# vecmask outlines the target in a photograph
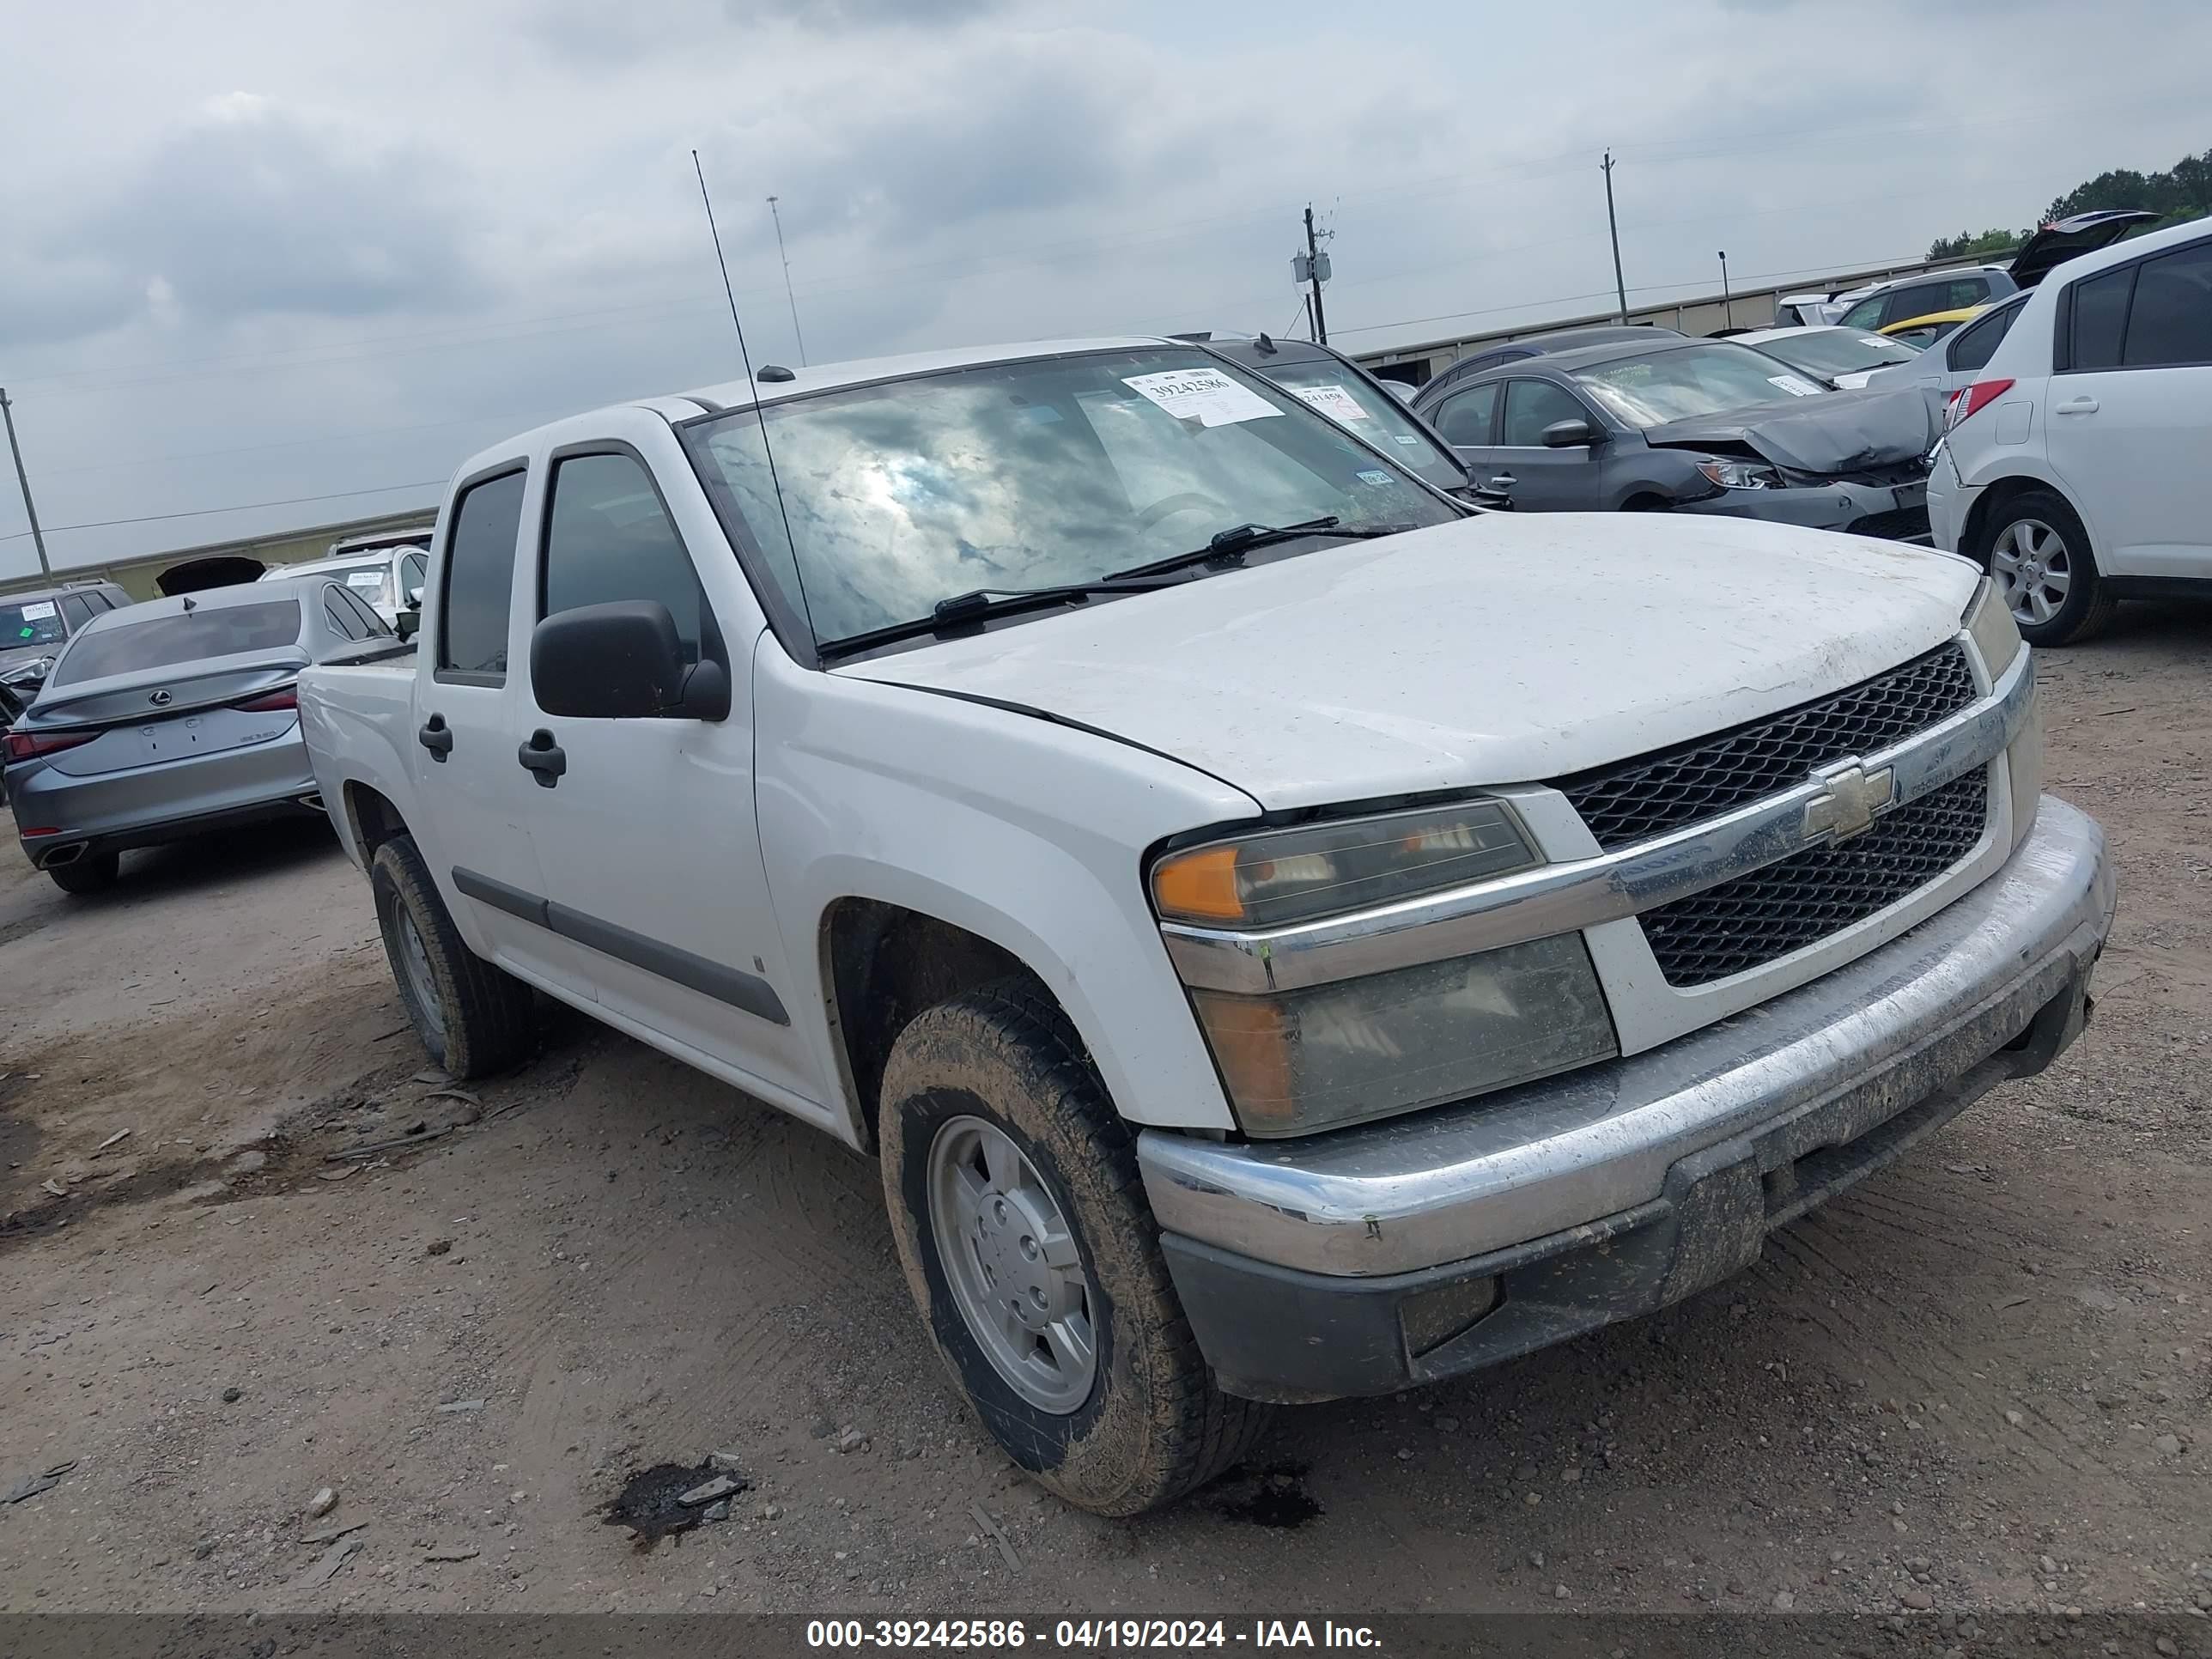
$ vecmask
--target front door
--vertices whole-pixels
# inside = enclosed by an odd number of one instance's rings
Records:
[[[1573,394],[1547,380],[1513,380],[1506,384],[1502,423],[1493,474],[1505,478],[1517,511],[1595,511],[1601,506],[1599,447],[1594,442],[1553,449],[1542,442],[1544,430],[1559,422],[1578,420],[1589,425],[1594,434],[1601,430],[1595,417]]]
[[[726,635],[702,585],[684,533],[637,450],[609,443],[554,451],[546,480],[536,612],[540,617],[615,600],[655,599],[669,607],[690,661],[707,656],[724,663],[732,685],[732,711],[726,719],[595,720],[545,714],[526,692],[507,743],[507,768],[541,802],[530,821],[544,881],[548,921],[601,1006],[750,1081],[816,1103],[823,1097],[809,1055],[791,1024],[792,978],[769,904],[754,812],[751,660],[760,629],[750,622],[734,638]],[[565,764],[558,773],[523,768],[517,746],[559,749]],[[702,498],[693,518],[695,537],[715,534]],[[665,427],[660,433],[676,469],[684,465]]]

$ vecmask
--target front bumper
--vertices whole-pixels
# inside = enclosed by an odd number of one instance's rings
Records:
[[[1923,485],[1887,486],[1834,481],[1814,487],[1723,490],[1711,496],[1678,504],[1673,511],[1753,520],[1928,544],[1930,537]]]
[[[1740,1015],[1650,1051],[1462,1104],[1304,1140],[1231,1144],[1146,1129],[1139,1158],[1171,1273],[1203,1351],[1230,1392],[1286,1402],[1376,1394],[1473,1370],[1682,1299],[1756,1260],[1765,1233],[1893,1159],[1998,1083],[2040,1071],[2077,1036],[2087,1015],[2089,973],[2110,928],[2115,890],[2100,830],[2086,815],[2046,796],[2033,830],[1999,872],[1926,921],[1848,966]]]

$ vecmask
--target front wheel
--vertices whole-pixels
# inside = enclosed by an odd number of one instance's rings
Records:
[[[1136,1163],[1133,1135],[1115,1109],[1066,1016],[1033,981],[1015,978],[958,997],[917,1016],[895,1042],[882,1084],[882,1171],[896,1241],[909,1285],[943,1361],[1000,1447],[1048,1488],[1079,1507],[1108,1516],[1132,1516],[1182,1496],[1242,1458],[1267,1419],[1267,1407],[1222,1394],[1201,1356],[1171,1283]]]
[[[532,1029],[532,998],[529,988],[477,956],[463,941],[411,837],[400,835],[379,846],[368,866],[372,890],[387,957],[404,1007],[428,1055],[458,1079],[480,1076],[519,1063],[526,1052]]]
[[[1993,514],[1980,556],[2024,638],[2034,646],[2056,646],[2090,637],[2109,622],[2118,605],[2102,584],[2085,527],[2069,503],[2053,490],[2033,489],[2021,492]]]

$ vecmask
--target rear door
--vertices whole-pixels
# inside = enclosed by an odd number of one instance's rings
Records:
[[[544,890],[528,825],[529,784],[515,761],[513,705],[526,694],[514,665],[528,636],[514,583],[528,475],[520,459],[477,475],[465,484],[440,527],[447,538],[428,640],[422,649],[410,754],[421,814],[427,821],[420,847],[469,941],[482,954],[529,977],[550,978],[557,968],[537,906]]]
[[[732,683],[732,713],[718,722],[678,717],[616,720],[548,715],[528,692],[515,705],[507,766],[536,799],[531,818],[551,927],[569,950],[569,971],[588,983],[602,1006],[753,1080],[818,1102],[812,1066],[786,1010],[792,981],[769,901],[754,809],[751,654],[764,623],[757,613],[718,614],[695,563],[696,550],[733,564],[720,531],[665,422],[641,413],[627,440],[575,443],[551,452],[534,542],[532,619],[618,599],[659,600],[674,617],[688,661],[721,660]],[[524,771],[512,751],[523,744],[560,749],[565,766],[557,776]],[[665,489],[645,457],[659,452]],[[526,687],[526,653],[515,660]]]
[[[1594,434],[1603,431],[1597,416],[1572,393],[1547,380],[1516,379],[1506,382],[1495,469],[1487,482],[1510,494],[1518,511],[1596,510],[1601,505],[1601,446],[1592,442],[1563,448],[1547,447],[1541,440],[1545,429],[1559,422],[1578,420],[1587,423]]]
[[[2203,480],[2212,450],[2212,237],[2073,283],[2061,302],[2058,356],[2048,395],[2047,444],[2051,464],[2083,514],[2101,567],[2112,574],[2212,578],[2212,513],[2206,509]]]

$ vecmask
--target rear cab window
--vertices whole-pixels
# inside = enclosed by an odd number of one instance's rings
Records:
[[[526,474],[519,466],[469,485],[457,499],[447,550],[435,663],[435,678],[482,684],[502,684],[507,672],[511,599],[520,525]]]
[[[296,645],[303,620],[296,597],[285,598],[224,606],[202,605],[191,611],[99,628],[80,635],[60,659],[52,678],[56,684],[78,684],[125,673]]]

